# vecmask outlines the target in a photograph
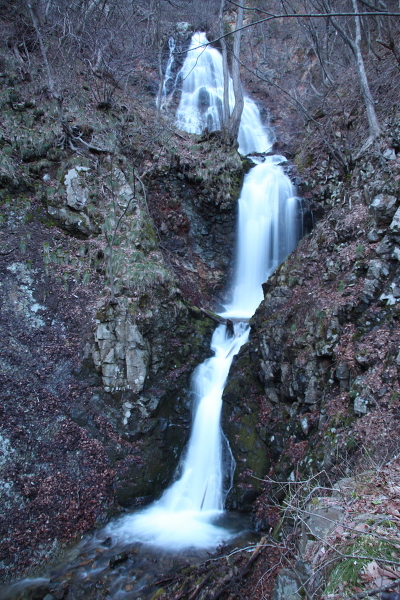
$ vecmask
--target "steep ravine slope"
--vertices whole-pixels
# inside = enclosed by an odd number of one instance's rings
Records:
[[[253,318],[250,340],[234,363],[225,395],[225,424],[231,439],[237,438],[238,482],[242,493],[234,492],[231,499],[233,505],[242,494],[252,496],[263,487],[255,477],[262,477],[267,473],[279,482],[302,477],[324,470],[333,477],[350,473],[365,454],[378,463],[397,454],[399,399],[399,348],[400,338],[399,315],[400,282],[399,277],[400,160],[385,139],[358,159],[348,176],[344,177],[326,161],[314,173],[314,182],[309,180],[314,199],[320,202],[325,215],[264,286],[265,298]],[[392,133],[399,127],[399,114],[394,113]],[[247,425],[247,436],[241,427]]]
[[[385,437],[394,435],[398,408],[399,298],[399,251],[400,161],[393,149],[388,152],[383,140],[383,149],[378,146],[359,159],[348,177],[342,178],[334,167],[325,162],[315,174],[318,187],[313,189],[314,199],[321,202],[325,215],[287,260],[280,266],[264,286],[265,298],[253,318],[250,342],[237,359],[226,392],[226,422],[234,437],[236,424],[243,419],[255,419],[256,427],[250,426],[253,437],[247,451],[252,455],[260,443],[264,444],[277,477],[285,479],[292,473],[306,473],[313,469],[329,469],[339,457],[338,452],[347,453],[368,444],[369,451],[378,450]],[[254,401],[259,398],[258,417],[254,417]],[[249,383],[255,393],[247,395],[244,390]],[[246,402],[253,402],[252,409],[246,407]],[[259,476],[262,470],[257,466],[255,474]],[[245,452],[247,441],[241,440]]]
[[[154,97],[140,86],[135,90],[135,102],[121,93],[108,113],[94,107],[85,91],[66,98],[63,105],[69,134],[76,136],[75,150],[68,145],[52,101],[44,95],[33,61],[30,78],[22,75],[14,56],[3,48],[0,98],[2,107],[0,195],[1,345],[1,441],[0,480],[2,502],[0,578],[11,579],[55,557],[60,548],[122,508],[156,497],[171,478],[188,435],[191,420],[189,387],[192,371],[209,353],[209,343],[216,322],[197,307],[210,308],[210,300],[222,292],[230,269],[236,216],[235,207],[246,165],[235,151],[227,153],[212,141],[174,135],[165,122],[154,125]],[[110,263],[114,282],[115,301],[110,297]]]
[[[265,297],[252,320],[251,338],[234,360],[224,394],[223,425],[237,462],[234,485],[228,498],[228,507],[251,511],[254,526],[264,534],[258,544],[209,561],[190,571],[179,570],[157,593],[165,600],[199,589],[198,598],[206,599],[240,593],[245,598],[261,597],[276,600],[299,600],[303,597],[338,600],[384,587],[392,592],[398,578],[399,453],[398,441],[400,344],[399,309],[400,288],[399,277],[400,160],[393,139],[399,134],[400,116],[395,107],[390,124],[391,137],[383,137],[355,160],[346,176],[327,160],[301,172],[308,185],[305,193],[316,206],[321,219],[264,286]],[[297,155],[298,163],[307,145]]]
[[[155,124],[154,97],[141,87],[134,88],[135,101],[118,91],[114,107],[106,112],[97,108],[84,90],[65,99],[66,116],[74,134],[98,150],[80,144],[78,152],[65,145],[55,108],[44,92],[35,71],[31,81],[18,69],[13,57],[6,54],[1,82],[2,130],[0,257],[2,303],[1,326],[2,428],[0,473],[3,502],[1,556],[2,577],[13,578],[54,557],[59,548],[125,506],[156,496],[171,477],[187,437],[190,416],[189,379],[194,367],[207,355],[214,322],[199,309],[220,301],[232,263],[236,200],[247,164],[235,151],[227,152],[214,141],[174,133],[169,122]],[[277,485],[269,488],[262,481],[268,475],[279,482],[324,469],[336,479],[358,466],[365,447],[378,461],[389,459],[398,450],[386,441],[398,439],[398,280],[400,180],[398,147],[386,137],[362,155],[345,175],[329,162],[302,161],[313,141],[305,138],[301,152],[292,140],[292,149],[319,222],[265,286],[265,299],[252,321],[252,337],[234,363],[225,393],[224,425],[239,467],[228,506],[253,511],[255,526],[268,530],[278,516],[269,506],[281,498]],[[125,211],[115,245],[114,269],[117,304],[111,303],[107,277],[107,220],[114,210],[117,218]],[[394,138],[399,136],[400,118],[395,110],[386,126]],[[68,179],[74,188],[68,196]],[[144,195],[141,179],[149,192]]]

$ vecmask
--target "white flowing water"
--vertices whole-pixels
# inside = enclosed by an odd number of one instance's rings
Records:
[[[267,157],[266,161],[256,165],[246,176],[239,202],[239,227],[235,283],[232,292],[232,300],[223,316],[239,320],[234,326],[234,334],[230,334],[224,325],[218,326],[212,338],[211,347],[215,355],[197,368],[193,377],[193,390],[195,398],[194,417],[190,439],[180,467],[178,478],[164,493],[159,500],[146,509],[109,524],[104,533],[125,542],[139,542],[173,551],[191,548],[211,548],[232,537],[233,533],[219,526],[217,522],[223,512],[224,500],[229,488],[234,462],[220,426],[222,394],[233,358],[248,339],[250,329],[247,322],[263,298],[261,285],[297,243],[296,226],[296,201],[291,183],[280,167],[283,157]],[[193,35],[191,47],[180,74],[183,81],[181,99],[177,113],[177,126],[189,132],[200,133],[206,127],[210,130],[219,129],[221,124],[223,83],[222,58],[218,51],[209,47],[198,48],[206,39],[203,33]],[[246,97],[239,137],[239,150],[244,153],[268,151],[271,146],[255,103]]]
[[[265,162],[256,165],[245,177],[239,203],[238,235],[236,269],[231,302],[221,316],[228,318],[251,318],[263,298],[262,283],[266,281],[276,268],[297,245],[298,237],[297,225],[298,203],[293,185],[280,166],[286,159],[281,156],[266,157]]]
[[[168,41],[169,51],[169,58],[166,67],[163,84],[162,91],[161,104],[161,108],[165,108],[167,106],[168,90],[170,81],[173,79],[173,67],[175,60],[175,55],[174,55],[176,44],[174,38],[171,36]]]
[[[177,83],[181,82],[181,97],[176,116],[176,123],[177,127],[190,133],[201,134],[206,128],[210,131],[220,130],[223,120],[223,98],[224,82],[222,57],[219,51],[209,46],[202,46],[208,42],[204,33],[197,33],[193,35],[187,56],[182,68],[177,77]],[[238,138],[239,144],[239,151],[243,154],[248,154],[252,152],[268,152],[272,145],[262,124],[259,111],[254,101],[244,94],[244,106]],[[229,84],[229,102],[231,111],[234,105],[234,97],[232,81],[230,77]]]
[[[138,541],[176,551],[189,547],[200,548],[211,548],[232,536],[227,531],[212,523],[222,514],[225,495],[228,490],[224,488],[224,464],[233,459],[228,455],[224,461],[223,452],[223,436],[220,425],[220,418],[223,390],[233,357],[248,339],[249,326],[239,322],[235,327],[234,337],[229,335],[224,325],[219,325],[213,335],[211,346],[216,355],[208,359],[197,368],[193,377],[193,385],[196,407],[190,440],[182,464],[181,474],[178,480],[167,489],[160,500],[145,510],[108,525],[106,534],[128,541]],[[228,471],[231,465],[226,465]]]

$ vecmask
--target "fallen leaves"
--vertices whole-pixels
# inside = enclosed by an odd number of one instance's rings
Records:
[[[374,559],[361,569],[360,576],[362,580],[366,583],[370,583],[377,587],[377,588],[384,587],[390,584],[392,581],[400,578],[400,570],[396,572],[380,566],[378,564]]]

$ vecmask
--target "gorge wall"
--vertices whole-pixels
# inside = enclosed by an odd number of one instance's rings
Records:
[[[250,342],[237,359],[225,392],[225,426],[231,437],[238,440],[236,458],[240,466],[237,475],[238,487],[231,497],[233,505],[243,497],[253,498],[263,487],[259,479],[267,472],[277,482],[304,477],[322,470],[334,477],[350,473],[363,452],[377,462],[396,455],[398,446],[386,443],[397,436],[399,347],[399,268],[398,264],[399,160],[392,149],[374,150],[359,159],[346,180],[339,180],[333,167],[325,164],[318,173],[326,185],[319,183],[315,199],[319,199],[325,211],[325,215],[287,260],[280,266],[264,286],[265,298],[253,318]]]
[[[171,479],[188,436],[191,420],[189,385],[193,369],[207,357],[215,321],[198,307],[211,309],[211,299],[221,298],[232,263],[237,201],[246,164],[235,151],[228,153],[211,141],[172,135],[161,125],[152,130],[137,127],[138,113],[144,124],[153,113],[153,96],[145,92],[138,102],[106,113],[85,111],[85,92],[65,105],[68,133],[106,151],[89,149],[80,141],[81,152],[72,152],[54,117],[52,101],[44,98],[35,81],[25,81],[18,71],[17,62],[4,51],[1,102],[4,125],[2,133],[0,255],[2,305],[1,318],[2,435],[1,483],[3,507],[1,545],[2,577],[11,578],[56,553],[59,547],[120,509],[156,497]],[[110,302],[109,252],[111,247],[115,302]],[[144,188],[142,182],[149,164],[151,169]],[[134,134],[136,143],[128,145],[126,140]],[[141,152],[140,177],[136,154]],[[149,148],[148,135],[152,133],[154,145]],[[116,233],[113,244],[107,242]]]
[[[215,321],[203,309],[218,310],[232,270],[237,199],[248,164],[235,150],[226,151],[217,140],[175,132],[169,122],[155,119],[154,96],[157,73],[154,65],[126,91],[118,89],[112,107],[96,106],[82,74],[64,101],[64,122],[60,122],[54,102],[43,87],[40,57],[24,63],[4,44],[1,48],[0,100],[2,112],[0,191],[1,348],[0,353],[2,395],[0,479],[3,506],[0,549],[1,576],[8,579],[34,571],[37,565],[54,558],[61,548],[118,511],[156,497],[172,477],[188,435],[191,420],[189,386],[192,369],[207,356]],[[359,152],[366,128],[361,115],[356,123],[358,144],[347,172],[337,166],[316,142],[307,123],[300,141],[297,129],[285,134],[283,148],[293,161],[291,176],[303,194],[305,210],[312,209],[316,225],[264,286],[265,298],[252,321],[251,339],[234,361],[224,396],[224,427],[238,465],[228,507],[252,512],[255,527],[267,530],[272,524],[267,505],[281,499],[278,482],[323,470],[333,480],[353,470],[368,455],[378,462],[396,454],[398,434],[399,400],[398,377],[399,362],[400,234],[400,115],[395,105],[381,107],[386,132],[378,142]],[[122,214],[112,247],[116,302],[112,302],[109,278],[109,238]],[[280,135],[285,126],[272,95],[267,103]],[[265,485],[266,475],[278,483]],[[260,101],[265,99],[254,82]]]

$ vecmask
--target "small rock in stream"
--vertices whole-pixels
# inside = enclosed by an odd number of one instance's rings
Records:
[[[129,556],[126,552],[122,552],[122,553],[117,554],[109,560],[109,564],[110,568],[114,568],[127,560]]]
[[[112,539],[111,537],[107,537],[100,545],[106,548],[107,548],[111,547],[112,543]]]

